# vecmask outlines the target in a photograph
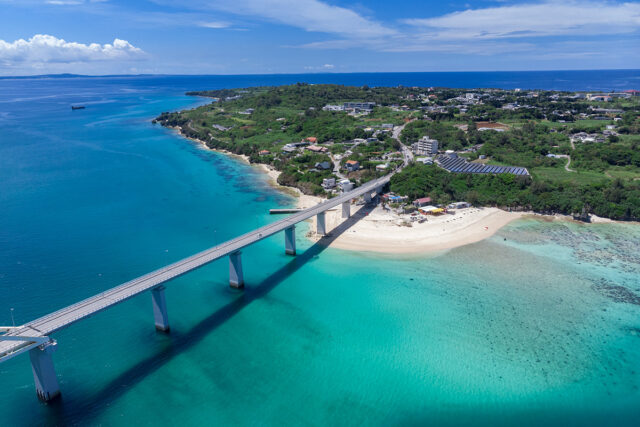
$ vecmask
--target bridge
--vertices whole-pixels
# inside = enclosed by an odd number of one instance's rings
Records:
[[[223,257],[229,256],[229,278],[230,286],[241,289],[244,285],[241,250],[248,246],[284,230],[285,244],[285,252],[290,255],[296,255],[295,232],[295,225],[316,215],[317,219],[317,234],[326,235],[325,211],[342,204],[342,218],[350,218],[351,199],[363,196],[366,202],[371,202],[372,192],[378,194],[390,180],[393,173],[367,183],[353,190],[265,226],[259,228],[206,250],[127,282],[106,291],[20,326],[0,327],[0,363],[24,353],[29,352],[37,395],[42,401],[50,401],[61,394],[53,363],[52,355],[55,350],[57,343],[50,335],[62,329],[146,291],[151,291],[155,326],[158,331],[169,332],[170,327],[163,284],[169,281]]]

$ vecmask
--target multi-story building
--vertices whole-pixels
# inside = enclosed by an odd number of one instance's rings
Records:
[[[417,155],[433,156],[433,155],[437,154],[438,148],[438,141],[434,139],[431,139],[427,136],[423,136],[420,140],[416,142],[411,145],[412,152]]]
[[[345,102],[343,105],[344,110],[351,110],[370,111],[374,108],[376,104],[373,102]]]
[[[335,178],[324,178],[322,183],[322,187],[325,189],[330,189],[335,187],[336,186],[336,182]]]

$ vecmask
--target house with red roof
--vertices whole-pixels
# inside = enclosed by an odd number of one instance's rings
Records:
[[[350,172],[356,171],[359,170],[360,166],[359,162],[354,160],[347,160],[345,164],[345,168]]]
[[[423,197],[425,198],[420,198],[413,201],[414,206],[418,207],[423,207],[429,205],[432,201],[433,200],[429,197]]]

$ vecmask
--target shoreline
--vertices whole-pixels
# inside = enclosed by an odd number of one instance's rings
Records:
[[[396,214],[387,214],[379,204],[373,210],[362,217],[333,241],[330,246],[339,249],[355,251],[362,251],[391,254],[432,253],[462,246],[483,240],[493,235],[501,228],[511,222],[527,215],[526,213],[507,212],[497,208],[473,208],[460,210],[460,215],[446,215],[439,217],[433,217],[431,221],[409,227],[396,224],[399,219]],[[259,164],[259,168],[268,176],[270,185],[278,191],[293,192],[296,199],[296,207],[302,209],[311,207],[326,200],[322,197],[305,195],[296,189],[280,185],[276,182],[280,172],[267,165]],[[327,211],[325,216],[326,228],[328,233],[343,223],[340,210],[336,208]],[[305,237],[313,242],[318,242],[322,237],[316,233],[316,217],[306,220],[310,225]],[[365,206],[352,205],[352,217],[356,216]]]
[[[238,154],[222,149],[216,149],[208,147],[205,142],[199,139],[189,137],[182,132],[181,128],[172,126],[168,126],[160,125],[172,130],[180,136],[190,141],[197,143],[202,149],[215,152],[221,153],[240,160],[245,164],[252,165],[249,160],[248,156],[242,154]]]
[[[358,221],[332,242],[332,246],[345,250],[364,251],[392,254],[422,254],[439,252],[478,242],[492,236],[504,226],[517,219],[522,218],[525,214],[508,212],[495,208],[470,208],[458,210],[455,214],[447,214],[431,217],[424,223],[409,223],[402,220],[398,215],[386,211],[379,205],[369,212],[365,211]],[[326,214],[327,227],[330,231],[341,222],[340,212],[336,211]],[[311,231],[309,238],[316,242],[320,237]],[[312,221],[312,229],[315,229],[315,217]],[[359,210],[351,215],[359,215]]]
[[[241,154],[237,154],[224,149],[215,149],[207,146],[205,142],[199,139],[188,137],[183,133],[179,127],[165,126],[165,127],[175,131],[178,135],[199,145],[201,149],[219,153],[229,156],[238,160],[245,164],[260,170],[260,172],[270,176],[269,185],[275,189],[294,197],[298,198],[305,196],[298,188],[280,185],[277,181],[280,172],[274,169],[269,165],[261,163],[251,163],[248,156]]]
[[[494,207],[470,208],[456,210],[453,214],[429,217],[426,222],[405,224],[406,217],[385,210],[379,205],[367,212],[364,205],[352,205],[352,217],[360,216],[359,220],[330,243],[332,247],[345,250],[393,254],[424,254],[440,252],[478,242],[492,236],[509,223],[522,218],[534,218],[547,221],[567,221],[585,225],[621,222],[592,215],[590,224],[574,220],[572,216],[559,214],[551,215],[542,214],[531,211],[510,212]],[[268,177],[268,184],[273,188],[296,198],[296,208],[308,208],[322,202],[325,198],[303,194],[298,188],[280,185],[277,181],[280,172],[269,165],[260,163],[251,163],[248,156],[236,154],[224,149],[215,149],[208,147],[204,141],[185,136],[180,128],[168,127],[183,137],[198,144],[203,149],[227,155],[258,169]],[[328,233],[343,222],[339,209],[332,209],[326,212],[326,228]],[[321,237],[315,233],[316,225],[316,217],[307,220],[310,225],[306,238],[313,242],[318,242]]]
[[[383,213],[379,204],[370,212],[365,215],[331,243],[332,247],[345,250],[395,254],[428,254],[463,246],[481,241],[492,236],[505,226],[518,219],[533,218],[540,220],[570,222],[585,225],[621,222],[592,215],[590,224],[574,220],[572,216],[559,214],[551,215],[540,214],[532,211],[510,212],[494,207],[487,207],[460,209],[453,215],[442,215],[422,224],[415,223],[410,227],[396,224],[400,217]],[[269,184],[275,189],[294,196],[296,200],[296,207],[302,209],[311,207],[327,199],[321,197],[306,195],[296,188],[283,186],[276,182],[280,172],[265,164],[255,164],[260,170],[268,176]],[[340,210],[335,208],[326,212],[326,228],[329,233],[343,221]],[[306,221],[311,225],[305,237],[313,242],[318,242],[321,237],[315,233],[317,219],[313,217]],[[352,205],[352,218],[365,206]]]

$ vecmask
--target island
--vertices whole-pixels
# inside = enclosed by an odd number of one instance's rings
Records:
[[[367,220],[349,232],[370,235],[367,242],[378,239],[378,246],[393,246],[393,242],[401,241],[393,251],[402,252],[404,247],[414,247],[430,237],[438,236],[438,248],[454,247],[444,238],[459,231],[465,243],[482,239],[522,213],[563,216],[583,221],[604,219],[634,221],[640,219],[640,101],[639,91],[609,92],[565,92],[538,90],[460,89],[429,87],[355,87],[336,85],[299,83],[294,85],[198,91],[187,94],[212,98],[212,102],[191,110],[161,113],[154,122],[174,129],[209,148],[242,156],[249,162],[264,166],[280,185],[301,191],[300,204],[307,207],[323,198],[331,197],[393,171],[389,189],[377,207],[362,211]],[[396,227],[395,238],[387,242],[380,225],[386,221]],[[422,223],[430,223],[429,232],[417,233]]]

